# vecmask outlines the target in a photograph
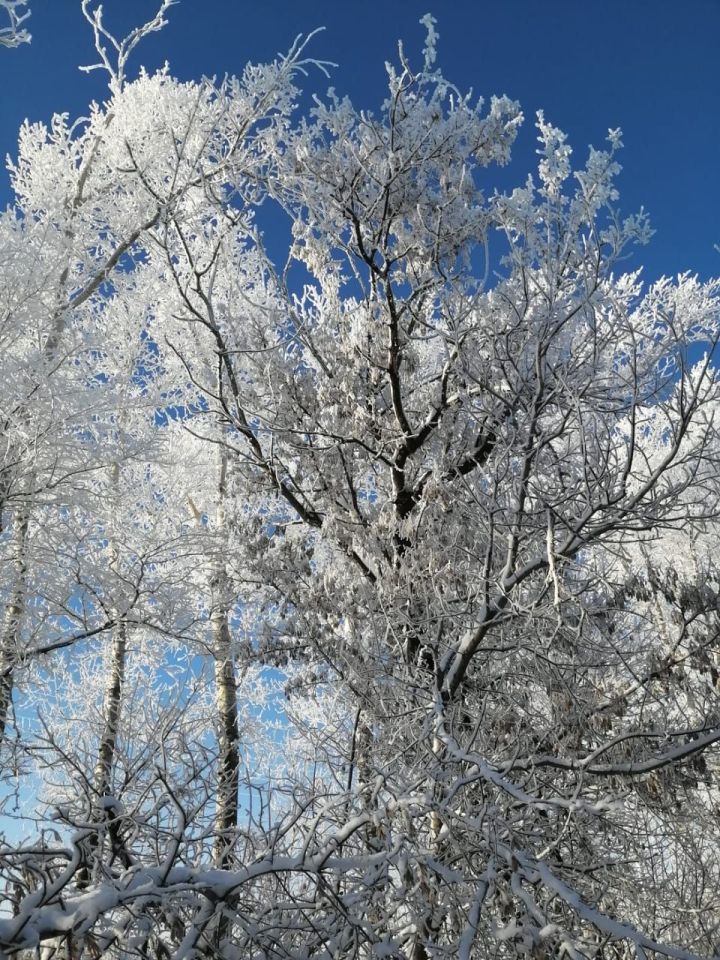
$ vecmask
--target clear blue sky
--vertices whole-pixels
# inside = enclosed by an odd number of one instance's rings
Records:
[[[170,24],[163,32],[147,39],[136,54],[135,70],[142,61],[150,70],[167,59],[174,74],[182,78],[238,72],[248,60],[266,60],[287,49],[297,33],[327,27],[312,43],[311,55],[338,62],[331,83],[360,107],[373,108],[383,99],[385,61],[394,57],[401,36],[408,54],[419,64],[424,32],[417,20],[429,10],[438,19],[440,64],[449,80],[484,95],[504,92],[521,102],[527,118],[511,170],[520,182],[534,160],[533,112],[543,107],[547,118],[567,132],[579,163],[590,141],[600,146],[608,127],[623,127],[625,147],[622,153],[621,208],[629,214],[644,204],[657,232],[649,247],[636,253],[636,262],[646,264],[646,279],[690,269],[704,277],[720,274],[720,255],[712,247],[720,241],[720,0],[512,0],[214,0],[183,0],[169,12]],[[92,37],[80,14],[79,0],[31,0],[33,44],[13,50],[0,50],[0,152],[14,154],[18,126],[24,118],[48,119],[54,110],[82,116],[89,100],[105,95],[101,74],[81,75],[76,65],[93,61]],[[155,11],[155,0],[104,0],[107,23],[118,28],[137,24]],[[321,94],[329,84],[320,74],[309,76],[307,87]],[[10,199],[6,173],[0,176],[0,203]]]

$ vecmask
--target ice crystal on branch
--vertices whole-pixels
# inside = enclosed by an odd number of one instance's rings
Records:
[[[0,10],[4,10],[9,21],[8,26],[0,27],[0,46],[15,47],[31,41],[31,35],[27,29],[22,26],[30,17],[30,10],[26,10],[28,0],[0,0]]]

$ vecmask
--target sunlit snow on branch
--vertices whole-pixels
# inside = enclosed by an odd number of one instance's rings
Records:
[[[27,7],[27,0],[0,0],[0,11],[4,10],[9,20],[9,25],[0,27],[0,46],[15,47],[31,41],[31,33],[22,25],[30,18],[30,11]]]

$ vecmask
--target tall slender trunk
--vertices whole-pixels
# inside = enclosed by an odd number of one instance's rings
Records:
[[[220,466],[214,527],[217,539],[217,552],[211,561],[210,590],[210,620],[215,680],[215,699],[218,728],[218,760],[214,825],[213,862],[220,869],[231,869],[234,859],[233,850],[239,811],[240,741],[237,696],[237,681],[230,626],[231,594],[225,556],[227,549],[227,521],[225,509],[228,464],[226,451],[220,446]],[[231,918],[223,911],[208,931],[208,956],[218,956],[231,931]],[[202,515],[189,496],[188,505],[198,527],[203,527]]]
[[[110,669],[106,683],[103,701],[104,726],[99,746],[97,760],[94,772],[94,794],[100,801],[110,795],[111,782],[121,715],[127,648],[127,624],[119,623],[114,632]]]
[[[213,638],[215,665],[216,703],[219,726],[219,760],[215,830],[214,860],[217,866],[224,868],[231,866],[233,835],[238,823],[238,803],[240,756],[239,745],[239,732],[235,668],[232,653],[227,610],[221,608],[213,617]]]
[[[215,667],[215,685],[216,705],[219,728],[219,757],[215,827],[214,861],[218,867],[229,867],[232,860],[233,834],[237,826],[240,757],[235,665],[233,655],[229,620],[230,614],[229,584],[225,559],[227,536],[227,522],[225,508],[228,463],[226,452],[221,447],[216,520],[219,547],[213,566],[211,626]]]
[[[115,610],[115,616],[119,621],[114,631],[110,667],[105,686],[103,701],[103,726],[94,773],[94,795],[99,803],[110,794],[122,706],[127,650],[127,625],[117,616],[119,611]],[[120,486],[120,464],[116,462],[112,467],[111,476],[113,499],[119,502]],[[117,545],[112,543],[112,558],[111,567],[117,563]]]
[[[8,715],[12,701],[14,678],[14,671],[18,658],[20,628],[25,607],[26,596],[28,532],[30,518],[29,509],[24,505],[18,508],[14,528],[13,585],[12,592],[6,607],[0,639],[0,745],[4,739]]]
[[[93,777],[91,800],[91,822],[97,825],[98,831],[89,838],[86,863],[78,873],[78,887],[83,888],[89,883],[93,865],[101,854],[102,840],[100,830],[106,823],[112,861],[119,859],[125,868],[131,867],[132,862],[121,836],[115,811],[107,805],[108,798],[112,796],[112,776],[115,763],[117,742],[121,719],[127,650],[127,626],[120,622],[114,632],[110,668],[106,681],[103,699],[103,725]]]
[[[103,695],[103,722],[91,787],[91,822],[99,827],[107,820],[112,859],[119,858],[125,867],[129,867],[131,862],[120,836],[114,812],[106,807],[107,798],[111,796],[112,778],[121,719],[127,654],[127,625],[120,620],[113,633],[111,657]],[[101,842],[100,834],[96,833],[89,840],[87,862],[78,873],[78,887],[88,886],[93,864],[99,855]],[[112,483],[115,495],[119,493],[120,465],[115,463],[112,469]]]
[[[213,848],[213,862],[220,868],[230,867],[233,859],[232,851],[234,835],[238,823],[239,805],[240,738],[237,697],[237,679],[230,626],[230,612],[231,606],[230,585],[225,558],[227,547],[227,521],[225,509],[228,463],[226,451],[221,447],[214,528],[217,540],[217,551],[211,563],[210,587],[210,620],[215,681],[215,699],[218,727],[218,765],[216,785],[215,825],[215,838]],[[189,509],[198,527],[202,528],[202,515],[192,500],[188,498]]]
[[[224,564],[221,559],[217,563],[211,619],[215,680],[215,693],[218,727],[218,746],[219,752],[216,788],[216,802],[214,830],[213,863],[220,869],[232,869],[234,861],[233,850],[239,810],[238,800],[240,759],[238,713],[237,706],[236,677],[229,622],[228,585]],[[220,913],[210,932],[211,956],[220,956],[223,943],[231,933],[231,920],[225,911]]]

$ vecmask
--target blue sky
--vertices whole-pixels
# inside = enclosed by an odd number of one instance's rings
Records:
[[[720,274],[720,255],[713,248],[720,240],[720,56],[720,0],[577,0],[336,0],[183,0],[170,10],[168,28],[143,42],[130,71],[142,62],[151,70],[167,59],[174,74],[185,79],[239,72],[248,60],[266,60],[287,49],[296,35],[324,25],[326,30],[312,41],[311,55],[339,63],[330,82],[360,107],[373,108],[384,98],[384,61],[394,58],[401,36],[409,56],[419,64],[424,32],[417,20],[429,10],[438,19],[440,64],[447,77],[463,89],[472,86],[478,94],[506,93],[521,102],[527,118],[511,170],[514,182],[523,181],[534,160],[533,112],[542,107],[548,119],[567,132],[579,164],[590,142],[600,146],[609,127],[623,127],[622,175],[619,181],[622,211],[630,213],[645,205],[657,232],[649,247],[639,251],[630,266],[645,264],[645,279],[690,270],[706,277]],[[14,154],[18,126],[23,119],[48,119],[55,110],[81,116],[90,100],[105,96],[101,74],[82,75],[76,66],[93,61],[92,36],[80,13],[79,0],[31,0],[33,45],[0,51],[0,152]],[[156,0],[104,0],[107,23],[119,32],[154,13]],[[307,79],[309,90],[323,94],[329,83],[318,72]],[[0,204],[10,199],[6,174],[0,174]]]

